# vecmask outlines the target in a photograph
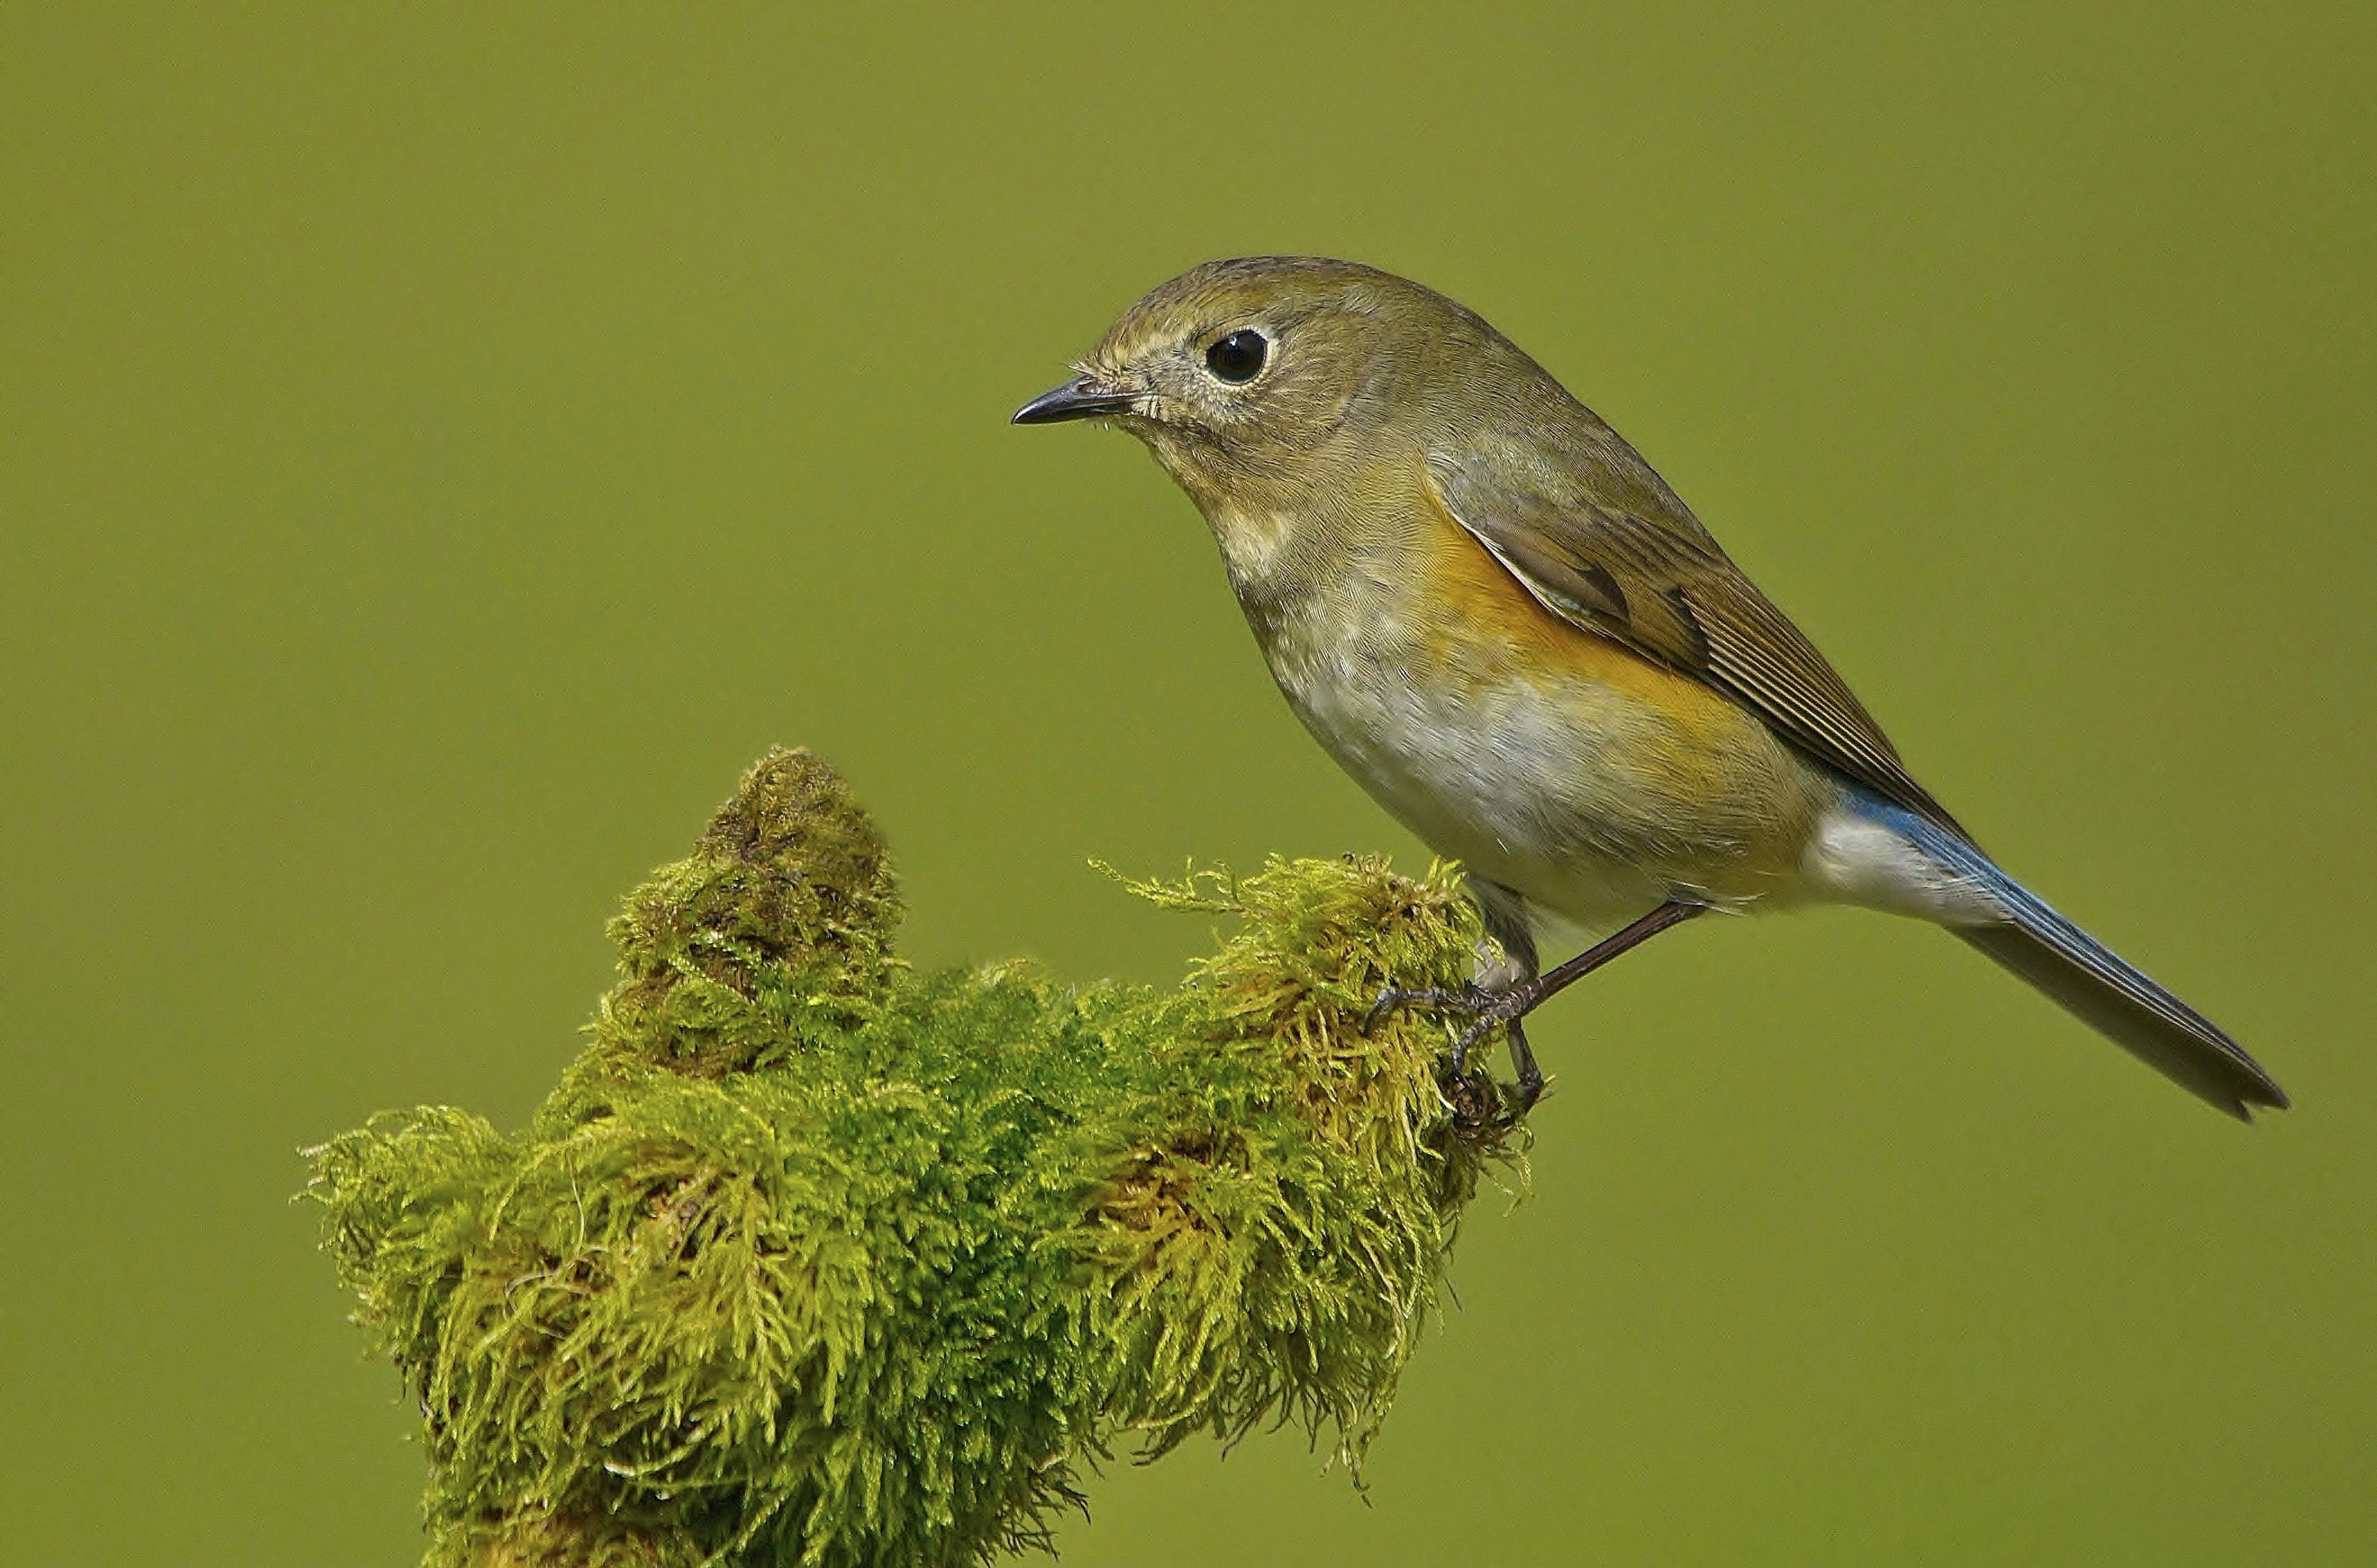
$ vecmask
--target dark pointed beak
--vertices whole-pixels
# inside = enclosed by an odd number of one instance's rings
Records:
[[[1012,424],[1042,424],[1130,412],[1136,401],[1132,395],[1103,387],[1085,375],[1058,386],[1027,402],[1011,416]]]

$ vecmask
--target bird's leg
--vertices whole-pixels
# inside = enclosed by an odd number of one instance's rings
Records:
[[[1525,1035],[1522,1021],[1513,1020],[1508,1027],[1506,1038],[1514,1073],[1514,1115],[1523,1116],[1532,1109],[1543,1091],[1545,1080]]]
[[[1465,1015],[1473,1020],[1453,1046],[1452,1062],[1456,1074],[1464,1070],[1468,1051],[1495,1027],[1510,1026],[1514,1067],[1519,1071],[1523,1094],[1531,1076],[1539,1093],[1542,1081],[1518,1024],[1529,1012],[1565,988],[1669,928],[1703,912],[1706,905],[1671,900],[1551,970],[1495,991],[1472,983],[1459,991],[1388,989],[1374,1004],[1365,1023],[1372,1023],[1394,1008],[1417,1004],[1439,1011]]]

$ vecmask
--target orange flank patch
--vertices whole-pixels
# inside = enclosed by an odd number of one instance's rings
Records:
[[[1682,729],[1732,731],[1746,718],[1732,701],[1700,682],[1658,664],[1617,639],[1583,629],[1548,610],[1465,529],[1439,513],[1439,525],[1427,530],[1428,589],[1424,622],[1427,647],[1446,672],[1482,685],[1521,675],[1557,682],[1564,675],[1608,687],[1658,710]]]

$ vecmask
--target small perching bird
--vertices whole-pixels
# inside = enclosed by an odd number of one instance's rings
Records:
[[[1506,1023],[1523,1098],[1542,1083],[1519,1022],[1532,1007],[1592,969],[1692,915],[1834,901],[1911,915],[1946,927],[2169,1077],[2232,1116],[2288,1103],[2275,1082],[2231,1038],[2013,881],[1910,775],[1884,733],[1812,644],[1744,576],[1685,505],[1628,443],[1475,313],[1417,284],[1363,266],[1316,257],[1255,257],[1208,263],[1159,286],[1124,314],[1069,381],[1017,410],[1015,423],[1110,420],[1141,439],[1204,515],[1269,666],[1297,716],[1343,767],[1435,850],[1460,860],[1508,968],[1466,992],[1399,997],[1475,1016],[1460,1048]],[[1611,934],[1566,964],[1537,971],[1535,911]]]

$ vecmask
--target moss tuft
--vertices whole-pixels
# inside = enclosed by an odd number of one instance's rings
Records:
[[[902,908],[884,844],[872,821],[833,769],[804,750],[777,749],[749,770],[737,792],[715,815],[689,859],[663,869],[629,897],[607,931],[619,951],[623,980],[605,1001],[595,1027],[598,1047],[706,1077],[750,1066],[772,1051],[795,1049],[811,1032],[861,1024],[902,967],[891,952]]]
[[[1191,1435],[1293,1420],[1357,1464],[1431,1311],[1459,1218],[1487,1164],[1518,1157],[1490,1084],[1448,1080],[1445,1025],[1409,1015],[1359,1027],[1380,987],[1458,984],[1480,934],[1451,867],[1408,881],[1377,860],[1277,861],[1242,881],[1219,873],[1128,885],[1160,905],[1231,916],[1237,926],[1174,993],[1106,984],[1067,988],[1022,965],[917,978],[890,951],[900,906],[880,837],[834,773],[804,752],[778,752],[756,766],[687,860],[655,873],[611,924],[623,976],[598,1013],[592,1042],[527,1129],[514,1135],[443,1107],[386,1116],[313,1152],[327,1250],[424,1413],[431,1564],[966,1564],[1046,1540],[1053,1509],[1079,1499],[1080,1472],[1132,1435],[1158,1454]]]

